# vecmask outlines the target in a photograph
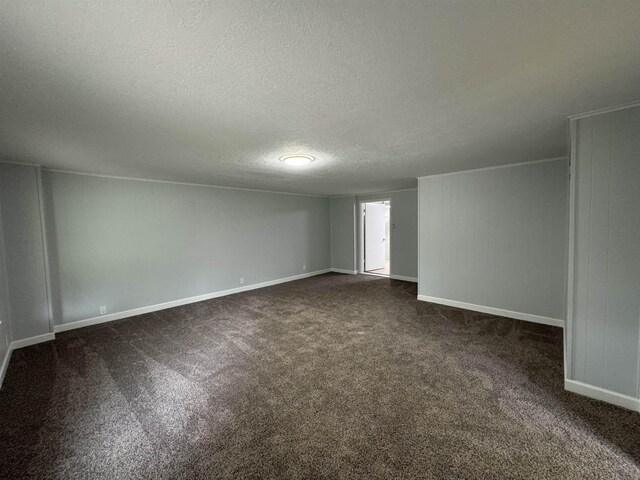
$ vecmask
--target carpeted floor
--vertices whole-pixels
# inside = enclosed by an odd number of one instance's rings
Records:
[[[55,341],[14,351],[0,396],[0,474],[3,478],[170,479],[205,478],[470,478],[587,479],[640,478],[640,415],[563,391],[562,331],[555,328],[417,302],[415,285],[378,277],[330,274],[59,334]]]

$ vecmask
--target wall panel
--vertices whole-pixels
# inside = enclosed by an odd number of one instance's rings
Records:
[[[573,313],[569,356],[571,361],[567,379],[630,397],[638,398],[640,311],[640,107],[636,107],[573,120],[574,138],[575,223],[574,260],[572,285]]]
[[[348,272],[353,272],[356,270],[355,243],[355,228],[356,200],[355,196],[344,196],[340,197],[335,197],[330,199],[331,211],[330,215],[331,243],[331,268]]]
[[[327,198],[168,183],[130,180],[45,171],[43,175],[45,185],[54,313],[57,325],[98,317],[100,306],[106,306],[109,314],[170,302],[327,269],[330,265],[329,202]]]
[[[554,324],[562,323],[566,314],[566,286],[568,187],[568,163],[566,159],[556,160],[428,177],[419,179],[419,231],[420,237],[419,296],[540,317]]]
[[[6,258],[6,268],[13,342],[49,333],[50,329],[50,318],[46,279],[45,257],[41,217],[38,169],[32,166],[9,164],[0,164],[0,197]]]

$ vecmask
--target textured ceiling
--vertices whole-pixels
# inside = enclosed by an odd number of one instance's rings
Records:
[[[640,1],[478,1],[321,1],[134,2],[1,0],[0,6],[0,159],[38,163],[51,167],[106,174],[318,194],[358,193],[415,186],[416,176],[566,155],[566,115],[640,99]],[[311,153],[318,160],[306,168],[290,168],[277,160],[284,153]]]

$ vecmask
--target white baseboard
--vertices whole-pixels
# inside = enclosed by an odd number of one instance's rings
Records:
[[[564,320],[548,317],[525,313],[478,305],[452,300],[445,299],[423,295],[418,295],[418,300],[445,305],[494,315],[548,325],[564,328]]]
[[[573,380],[565,379],[565,389],[571,392],[616,405],[631,410],[640,412],[640,399],[608,390],[598,387]]]
[[[14,341],[9,344],[1,365],[0,368],[0,388],[1,388],[12,353],[15,350],[40,343],[53,340],[55,339],[55,333],[47,333],[45,334],[39,335],[20,340]]]
[[[236,288],[159,304],[97,317],[61,325],[54,326],[54,332],[61,332],[90,325],[97,324],[151,312],[173,307],[233,294],[297,280],[330,272],[329,269],[317,271],[245,286]],[[48,333],[11,342],[4,357],[0,366],[0,389],[11,357],[12,351],[21,348],[56,339],[55,338],[55,333]]]
[[[6,352],[2,361],[2,363],[0,367],[0,388],[1,388],[8,366],[11,356],[12,351],[11,346],[10,344],[9,344]]]
[[[418,282],[418,279],[414,277],[410,277],[397,275],[390,274],[392,275],[389,275],[389,278],[397,280],[399,280],[416,283]]]
[[[353,275],[359,273],[355,270],[350,270],[334,268],[331,268],[330,271],[332,272],[345,274],[349,274]]]
[[[29,346],[48,341],[55,340],[55,333],[47,333],[11,342],[10,346],[11,350],[15,350],[21,348]]]
[[[268,281],[216,292],[162,303],[114,313],[53,326],[55,332],[62,332],[87,326],[99,324],[143,314],[207,300],[252,290],[266,287],[302,279],[322,274],[329,273],[330,269],[316,271],[302,274]]]

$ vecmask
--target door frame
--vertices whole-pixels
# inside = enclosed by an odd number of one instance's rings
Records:
[[[357,234],[358,240],[357,245],[358,249],[357,258],[357,273],[377,276],[381,276],[389,278],[391,277],[392,262],[391,247],[393,244],[393,214],[392,199],[388,196],[369,198],[365,200],[358,200],[357,207]],[[368,203],[379,203],[381,202],[389,202],[389,222],[390,226],[389,237],[390,248],[389,263],[389,275],[384,275],[364,271],[365,266],[364,231],[364,205]]]

